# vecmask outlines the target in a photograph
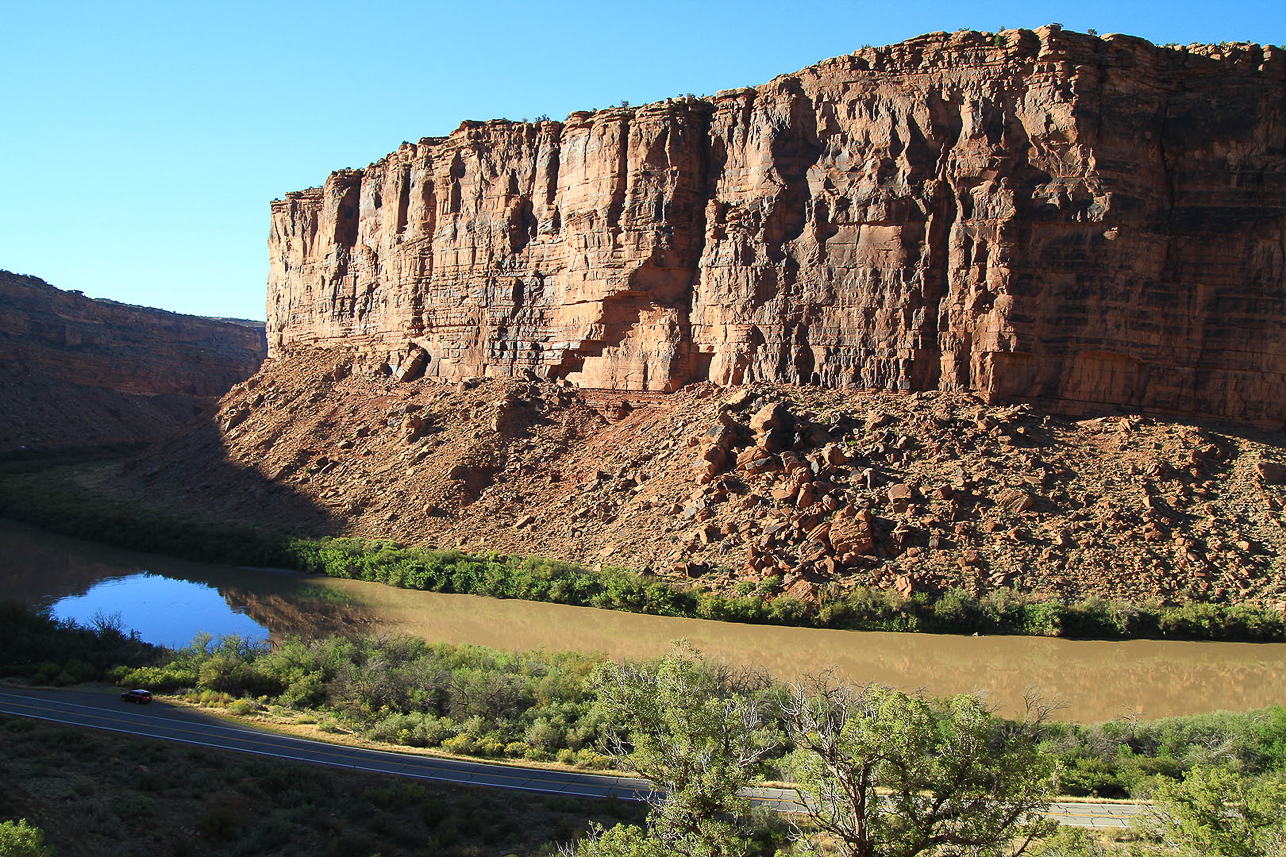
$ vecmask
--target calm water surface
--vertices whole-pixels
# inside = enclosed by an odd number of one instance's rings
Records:
[[[95,583],[83,595],[69,595],[58,599],[50,605],[53,616],[90,626],[100,621],[119,622],[122,628],[132,630],[149,642],[178,647],[190,642],[197,630],[205,630],[216,636],[235,635],[257,640],[268,639],[269,629],[244,613],[243,609],[230,605],[214,586],[166,577],[162,574],[142,572],[123,577],[109,578]]]
[[[364,582],[184,562],[77,541],[0,521],[0,596],[51,607],[57,615],[83,620],[119,611],[122,623],[152,641],[172,644],[188,640],[199,631],[273,637],[338,633],[412,633],[427,639],[480,644],[504,649],[599,650],[616,657],[643,657],[665,652],[672,640],[684,638],[709,655],[740,664],[761,665],[784,681],[830,668],[854,682],[875,681],[939,695],[978,690],[988,693],[1008,713],[1019,709],[1028,688],[1065,701],[1060,717],[1088,722],[1133,714],[1149,718],[1226,709],[1241,710],[1286,701],[1286,645],[1157,641],[1078,641],[1025,637],[971,637],[798,629],[647,616],[556,605],[408,591]]]

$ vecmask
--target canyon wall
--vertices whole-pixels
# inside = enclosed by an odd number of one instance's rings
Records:
[[[448,137],[409,143],[365,169],[336,171],[319,187],[272,202],[268,320],[269,350],[342,342],[396,362],[412,342],[427,353],[427,374],[446,379],[477,375],[563,377],[580,386],[667,391],[696,380],[730,385],[758,380],[897,390],[973,390],[992,400],[1027,400],[1072,412],[1117,407],[1266,421],[1286,420],[1286,58],[1280,48],[1245,45],[1161,47],[1127,36],[1092,37],[1049,27],[1033,31],[939,33],[830,60],[757,87],[572,115],[562,122],[467,122]]]
[[[262,323],[204,318],[89,298],[80,293],[60,290],[37,278],[0,271],[0,394],[6,404],[0,417],[0,450],[22,447],[83,445],[156,439],[192,421],[196,413],[258,370],[266,355],[266,340]]]

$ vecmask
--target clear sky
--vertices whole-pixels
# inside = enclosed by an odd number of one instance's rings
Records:
[[[197,314],[263,319],[267,265],[268,202],[288,191],[319,185],[333,169],[365,166],[407,141],[451,132],[463,119],[565,117],[570,111],[761,83],[828,57],[937,30],[1035,27],[1055,20],[1071,30],[1130,33],[1161,43],[1240,41],[1286,44],[1286,2],[1201,2],[940,2],[840,0],[544,3],[536,2],[293,2],[41,3],[0,0],[0,267],[99,297]]]

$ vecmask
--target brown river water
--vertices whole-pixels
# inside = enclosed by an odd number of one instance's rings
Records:
[[[738,664],[760,666],[786,682],[829,669],[854,682],[874,681],[937,695],[981,690],[1005,713],[1021,711],[1023,696],[1029,689],[1063,702],[1055,717],[1086,722],[1133,715],[1144,719],[1221,710],[1242,710],[1286,702],[1286,645],[1165,641],[1083,641],[1028,637],[975,637],[802,629],[649,616],[558,605],[402,590],[372,583],[187,562],[64,538],[0,520],[0,597],[53,608],[55,615],[81,620],[117,614],[122,624],[154,642],[181,645],[199,631],[267,637],[337,633],[410,633],[430,639],[516,650],[595,650],[619,658],[647,657],[666,651],[673,640],[684,638],[707,655]]]

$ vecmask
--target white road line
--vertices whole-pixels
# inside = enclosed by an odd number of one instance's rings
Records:
[[[119,711],[40,696],[30,696],[0,691],[0,713],[154,739],[291,761],[442,782],[462,783],[527,792],[593,798],[613,796],[636,801],[646,793],[647,783],[626,778],[560,772],[335,745],[298,737],[179,717],[168,717]],[[1045,815],[1062,823],[1090,827],[1123,827],[1144,808],[1138,804],[1052,803]],[[785,807],[797,805],[794,792],[786,789],[749,790],[752,799]],[[140,721],[158,731],[149,732],[121,726],[120,719]],[[225,733],[222,744],[208,739],[212,733]],[[294,745],[293,751],[281,745]]]
[[[165,725],[167,734],[135,730],[113,723],[100,710],[73,703],[57,703],[89,710],[102,725],[52,715],[29,704],[19,706],[33,712],[5,711],[9,713],[64,724],[215,749],[226,750],[273,758],[389,775],[397,775],[436,781],[481,784],[522,791],[596,798],[614,794],[627,799],[633,798],[636,789],[613,782],[599,783],[582,776],[563,778],[554,773],[548,781],[529,774],[509,775],[505,766],[487,766],[464,762],[458,764],[479,768],[465,771],[433,770],[434,765],[445,762],[444,768],[457,767],[448,763],[457,761],[427,757],[419,765],[406,763],[406,756],[361,748],[351,748],[351,753],[341,749],[328,749],[327,745],[283,735],[282,740],[312,745],[306,749],[311,755],[298,755],[277,750],[259,749],[257,745],[273,746],[273,739],[262,739],[231,727],[216,727],[251,746],[244,746],[230,739],[224,744],[185,736],[190,730],[168,728],[177,721],[159,717],[139,715],[143,719]],[[394,756],[377,764],[362,764],[350,760],[355,756],[368,754]],[[0,694],[7,699],[16,698],[8,694]],[[496,781],[484,783],[484,779]]]

